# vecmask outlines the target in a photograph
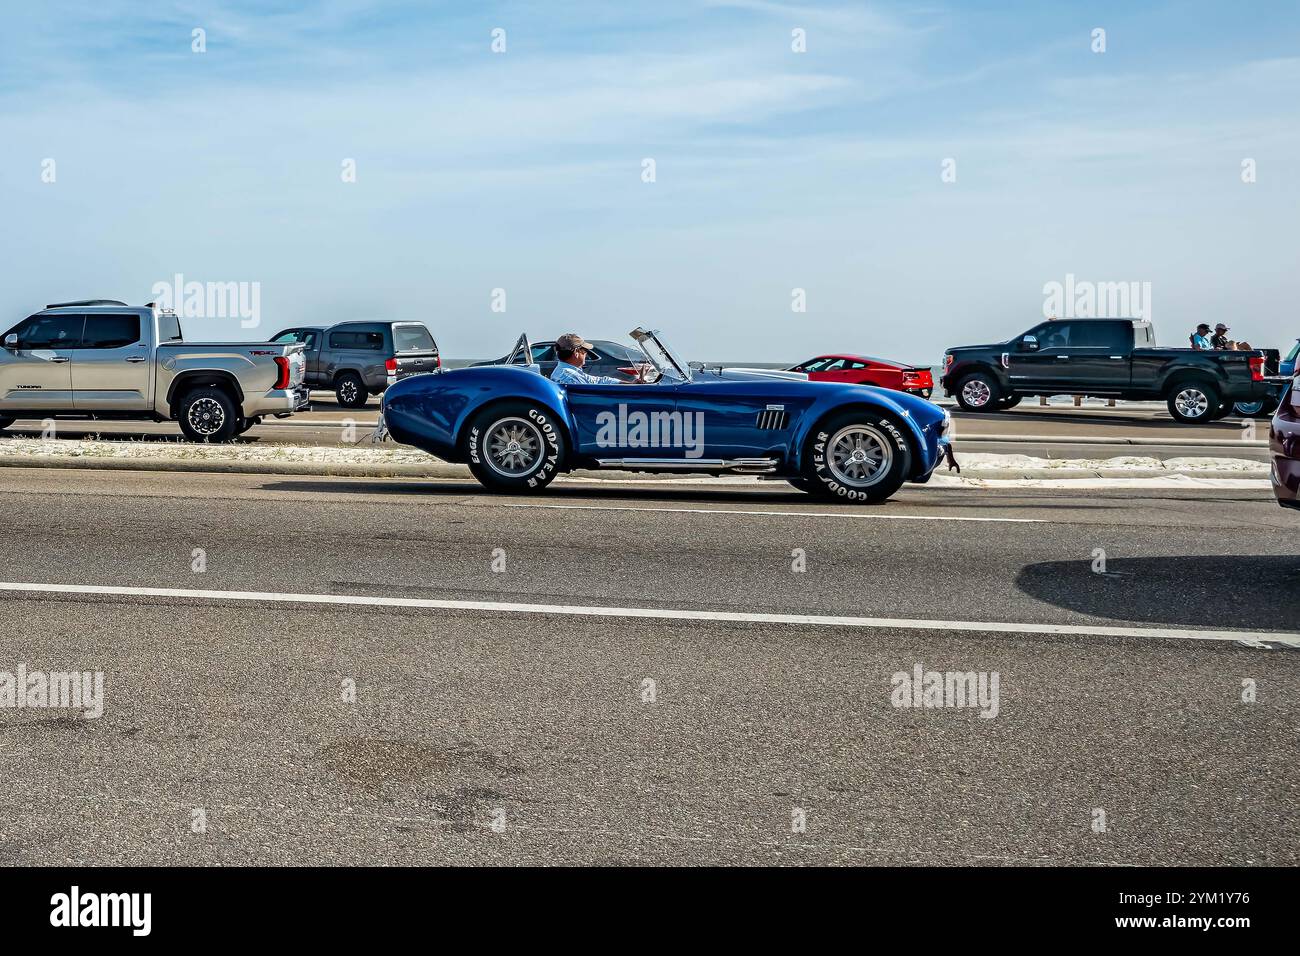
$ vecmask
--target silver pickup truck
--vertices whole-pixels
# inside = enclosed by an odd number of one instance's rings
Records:
[[[0,341],[0,429],[19,419],[133,419],[177,422],[186,437],[197,442],[225,442],[271,415],[285,417],[310,406],[304,379],[303,345],[294,343],[191,343],[184,341],[178,316],[151,306],[133,307],[112,299],[53,304],[7,329]]]

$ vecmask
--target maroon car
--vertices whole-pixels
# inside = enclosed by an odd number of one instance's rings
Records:
[[[1300,508],[1300,375],[1298,375],[1284,394],[1273,419],[1270,430],[1270,449],[1272,457],[1272,467],[1271,474],[1274,490],[1280,504],[1286,507]]]

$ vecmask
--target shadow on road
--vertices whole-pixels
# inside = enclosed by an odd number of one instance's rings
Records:
[[[1290,555],[1195,556],[1123,559],[1108,560],[1105,573],[1094,573],[1092,560],[1045,562],[1025,567],[1015,584],[1027,595],[1069,611],[1122,621],[1166,624],[1173,620],[1198,629],[1222,627],[1296,631],[1296,612],[1300,604],[1300,556]]]
[[[826,508],[843,509],[846,514],[871,512],[890,507],[891,501],[875,506],[843,505],[790,489],[780,482],[772,482],[772,488],[756,487],[711,489],[697,485],[671,488],[647,483],[633,482],[611,488],[583,486],[552,485],[545,494],[536,496],[500,495],[485,490],[477,482],[368,480],[328,481],[286,479],[269,482],[261,486],[263,490],[304,493],[443,496],[462,498],[469,496],[485,500],[545,505],[597,501],[654,501],[694,505],[714,503],[812,506],[820,511]]]

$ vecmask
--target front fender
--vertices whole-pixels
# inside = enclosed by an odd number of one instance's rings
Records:
[[[512,366],[484,366],[408,377],[400,380],[385,391],[382,402],[385,424],[396,441],[414,446],[447,461],[464,462],[460,439],[467,422],[486,405],[503,400],[533,401],[551,408],[557,421],[565,423],[566,439],[572,443],[571,417],[563,389],[535,371]]]
[[[909,479],[929,475],[942,456],[943,427],[947,414],[932,402],[901,392],[863,385],[846,385],[837,388],[813,402],[806,411],[791,439],[790,458],[794,473],[802,472],[804,454],[814,430],[827,418],[845,411],[864,409],[873,414],[888,414],[901,425],[913,453],[912,470]]]

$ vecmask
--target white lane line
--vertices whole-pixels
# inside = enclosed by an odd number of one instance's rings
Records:
[[[220,601],[336,605],[499,612],[588,617],[604,617],[851,627],[938,631],[961,631],[1088,636],[1159,638],[1217,641],[1267,641],[1300,648],[1300,633],[1265,631],[1219,631],[1192,629],[966,621],[692,610],[681,609],[535,604],[512,602],[421,599],[385,596],[236,591],[148,587],[0,582],[0,592],[189,598]]]
[[[946,516],[908,515],[861,513],[846,510],[833,512],[755,510],[644,507],[624,506],[539,504],[531,503],[499,503],[500,507],[535,509],[653,512],[692,514],[743,515],[869,519],[880,520],[1009,523],[1049,523],[1046,519]]]

